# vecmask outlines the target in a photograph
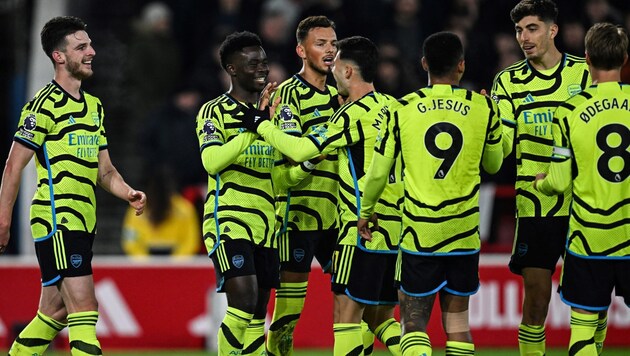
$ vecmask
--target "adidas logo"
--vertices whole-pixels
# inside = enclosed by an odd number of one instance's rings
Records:
[[[525,103],[531,103],[535,101],[534,98],[531,94],[532,93],[528,93],[524,100],[522,101]]]
[[[69,123],[71,124],[75,124],[76,122],[72,115],[71,115],[69,119]]]
[[[318,117],[322,116],[318,109],[315,109],[313,116],[314,117]]]
[[[228,233],[232,231],[231,230],[230,228],[226,226],[223,231],[224,233]]]
[[[61,222],[63,224],[65,224],[69,222],[67,218],[66,217],[62,217]]]

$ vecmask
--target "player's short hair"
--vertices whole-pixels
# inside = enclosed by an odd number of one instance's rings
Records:
[[[262,42],[257,34],[247,31],[242,31],[240,32],[235,32],[227,36],[220,46],[219,50],[220,62],[223,69],[225,69],[232,59],[232,56],[247,47],[256,47],[254,46],[262,47]]]
[[[337,44],[339,54],[339,58],[343,60],[348,60],[354,62],[359,69],[360,74],[363,80],[369,83],[373,82],[376,76],[378,60],[378,50],[375,44],[367,38],[359,36],[355,36],[339,40]]]
[[[309,16],[301,21],[298,25],[296,32],[296,38],[298,43],[302,43],[308,35],[309,31],[315,28],[331,28],[335,31],[335,23],[331,20],[324,16]]]
[[[548,23],[557,23],[558,9],[555,3],[550,0],[521,0],[510,12],[510,16],[513,23],[517,23],[527,16],[537,16],[542,21]]]
[[[57,50],[62,50],[67,45],[66,36],[79,31],[86,31],[87,26],[81,19],[73,16],[61,16],[59,17],[55,17],[49,20],[44,26],[41,31],[40,36],[42,47],[46,55],[52,60],[52,53]]]
[[[619,69],[623,66],[628,47],[628,37],[624,28],[610,23],[597,23],[588,30],[585,37],[585,48],[590,60],[591,65],[596,69],[607,70]]]
[[[426,38],[423,44],[423,55],[426,61],[428,68],[428,72],[432,75],[440,77],[449,74],[454,71],[458,64],[464,57],[464,51],[462,43],[460,39],[455,33],[447,31],[441,31],[433,34]]]

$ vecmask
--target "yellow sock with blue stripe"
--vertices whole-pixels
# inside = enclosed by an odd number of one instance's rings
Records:
[[[520,355],[535,356],[541,356],[545,355],[546,344],[545,327],[544,325],[532,325],[520,324],[518,334],[519,347]]]
[[[275,306],[271,324],[270,325],[267,337],[267,350],[269,355],[282,356],[292,355],[293,351],[293,333],[302,311],[304,307],[308,282],[299,282],[295,283],[281,283],[281,287],[276,290],[275,297]]]
[[[375,332],[377,339],[387,347],[391,354],[395,356],[402,355],[400,344],[401,336],[401,327],[400,323],[393,318],[391,318],[381,324],[376,328]]]
[[[265,344],[265,332],[264,328],[265,324],[265,319],[252,319],[247,328],[245,333],[244,344],[244,348],[241,355],[252,355],[261,356],[266,355]]]
[[[400,344],[403,356],[432,356],[432,350],[430,340],[428,336],[425,332],[409,332],[402,336]]]
[[[363,349],[364,356],[372,355],[374,347],[374,344],[375,336],[370,329],[368,325],[365,321],[361,320],[361,329],[363,341],[363,343],[364,351]]]
[[[96,335],[96,324],[98,320],[99,313],[95,311],[87,311],[74,313],[68,315],[69,338],[71,353],[73,356],[92,355],[102,355],[101,347]]]
[[[602,316],[599,316],[598,321],[597,328],[595,332],[594,339],[598,355],[602,355],[603,347],[607,332],[607,321],[608,317],[607,313]]]
[[[454,341],[447,341],[446,344],[445,356],[467,356],[475,354],[475,348],[473,343]]]
[[[334,356],[359,356],[363,355],[363,342],[361,326],[360,324],[346,323],[336,323],[333,325],[334,337]]]
[[[20,333],[12,345],[9,351],[9,356],[20,355],[42,355],[48,347],[50,343],[55,337],[66,325],[47,316],[38,311],[36,316]]]
[[[592,355],[597,355],[594,338],[598,323],[598,314],[584,314],[576,312],[572,310],[571,313],[571,318],[570,322],[571,334],[569,346],[569,356]]]

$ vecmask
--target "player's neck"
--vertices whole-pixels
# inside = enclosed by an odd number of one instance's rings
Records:
[[[371,92],[375,91],[373,83],[368,83],[361,80],[351,84],[349,90],[348,101],[355,101],[360,99],[367,94]]]
[[[621,74],[619,69],[609,70],[600,70],[596,69],[591,66],[590,69],[590,73],[592,80],[592,85],[600,84],[608,82],[621,82]]]
[[[298,74],[303,78],[310,84],[320,90],[324,91],[326,87],[326,83],[327,75],[308,68],[305,64],[302,68]]]
[[[240,87],[232,85],[228,92],[232,97],[241,102],[248,103],[255,103],[257,102],[259,93],[255,92],[251,92],[244,89]]]
[[[540,58],[533,60],[529,60],[530,65],[531,65],[537,70],[547,70],[556,67],[561,61],[563,56],[561,52],[554,46],[553,46]]]
[[[80,90],[82,81],[71,76],[67,72],[61,71],[56,71],[54,78],[55,82],[65,91],[69,94],[76,99],[80,99],[81,97]]]
[[[454,74],[450,76],[439,76],[441,77],[429,75],[428,80],[428,84],[429,86],[438,85],[446,85],[459,86],[460,84],[460,78],[458,75]]]

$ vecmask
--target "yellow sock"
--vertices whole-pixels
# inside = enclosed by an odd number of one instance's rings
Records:
[[[228,307],[220,328],[218,335],[218,355],[241,355],[246,330],[253,316],[254,315],[232,307]]]
[[[363,340],[361,326],[360,324],[342,323],[336,323],[333,325],[334,337],[334,356],[358,356],[363,355]]]
[[[69,339],[72,356],[87,355],[102,355],[101,347],[96,335],[96,324],[98,320],[99,313],[95,311],[88,311],[68,314]]]
[[[518,336],[520,355],[533,356],[544,356],[546,347],[545,344],[546,339],[545,334],[545,325],[532,325],[520,324],[519,327]]]
[[[363,352],[364,356],[367,356],[373,354],[375,336],[369,328],[368,324],[364,321],[362,319],[361,324],[361,328],[363,343],[363,348],[364,348]]]
[[[597,329],[596,330],[594,336],[595,345],[598,353],[598,355],[602,355],[603,347],[607,332],[607,312],[604,316],[600,316],[598,319]]]
[[[432,352],[430,340],[428,336],[425,332],[411,332],[403,335],[400,344],[403,356],[431,356]]]
[[[308,282],[300,282],[298,283],[281,283],[281,287],[276,290],[275,297],[275,306],[271,324],[267,336],[267,351],[270,356],[290,356],[293,352],[293,333],[304,306]]]
[[[460,356],[475,355],[475,348],[473,343],[462,342],[454,341],[447,341],[446,344],[445,356]]]
[[[571,320],[570,322],[571,334],[569,346],[569,356],[590,355],[597,355],[597,351],[595,345],[594,336],[598,323],[598,314],[584,314],[576,312],[572,310],[571,313]]]
[[[266,355],[265,344],[265,335],[264,333],[265,319],[252,319],[247,328],[245,333],[244,344],[244,348],[241,355],[251,355],[262,356]]]
[[[392,355],[396,356],[403,355],[400,347],[401,333],[401,324],[392,318],[380,324],[376,329],[375,333],[379,341],[385,345],[388,349]]]
[[[22,354],[33,355],[37,356],[42,355],[49,345],[52,340],[66,325],[55,320],[45,315],[38,311],[36,316],[20,333],[12,345],[9,351],[9,355],[13,356]]]

